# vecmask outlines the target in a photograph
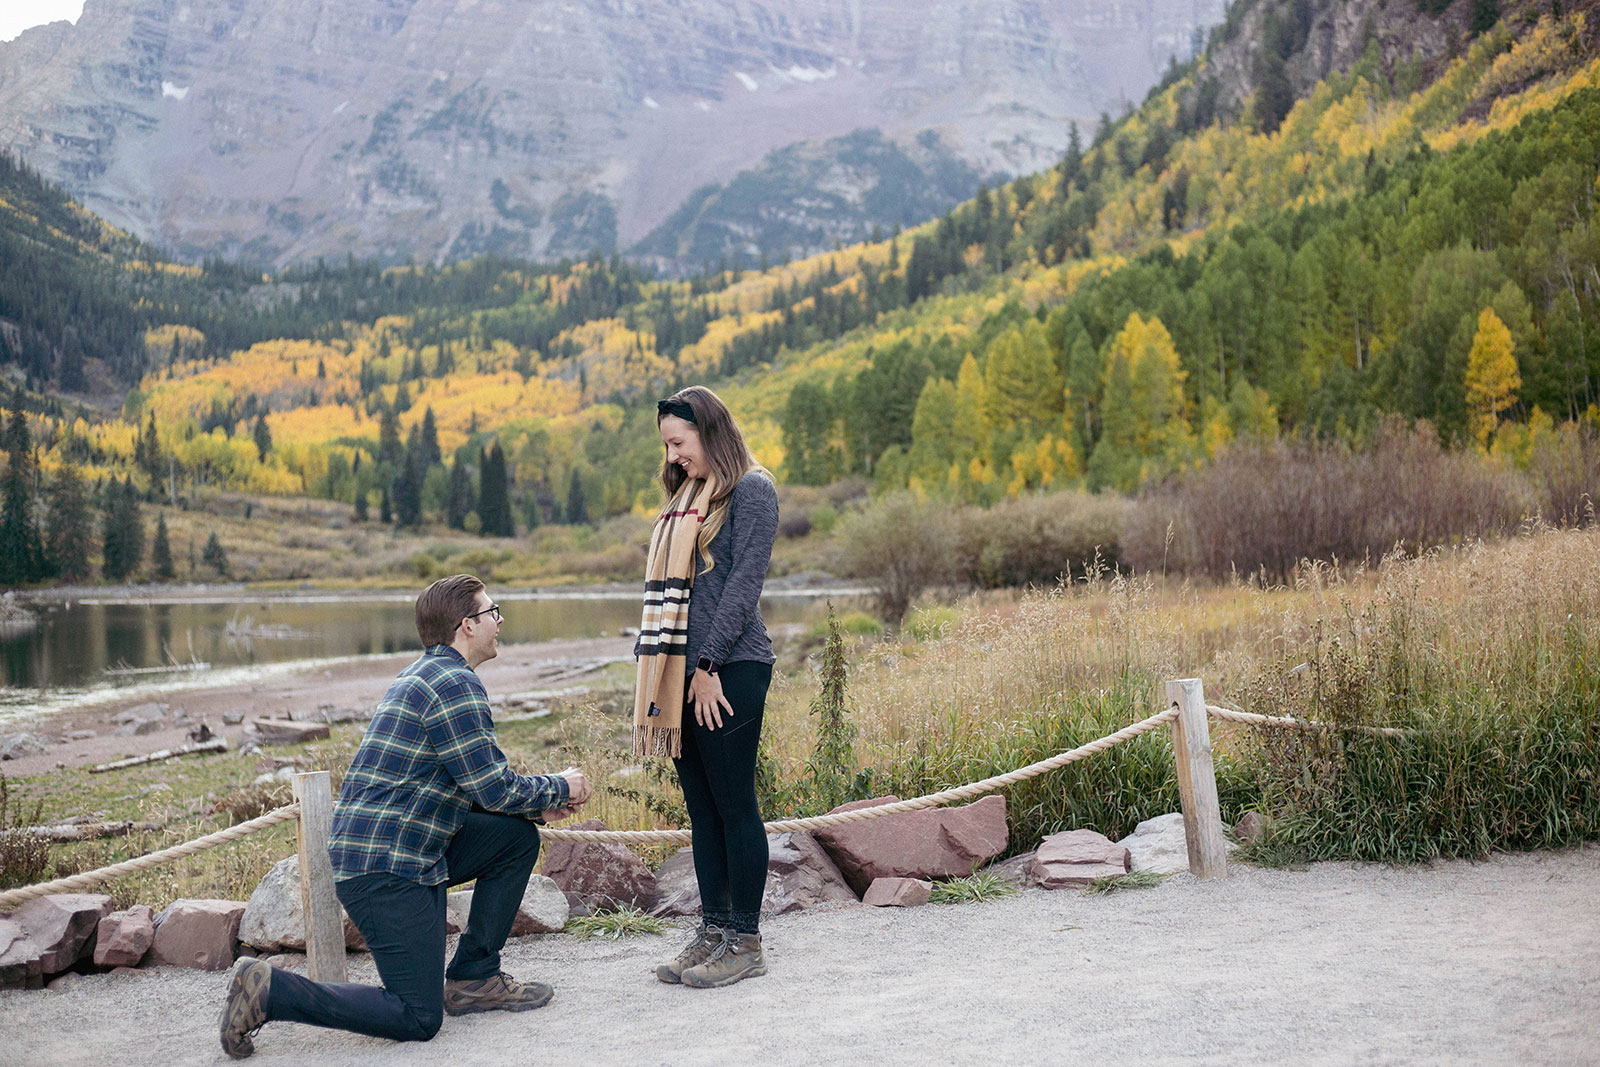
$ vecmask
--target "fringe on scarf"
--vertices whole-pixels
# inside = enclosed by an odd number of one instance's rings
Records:
[[[640,757],[655,756],[677,759],[682,757],[682,729],[676,728],[634,725],[632,736],[632,750],[634,755]]]

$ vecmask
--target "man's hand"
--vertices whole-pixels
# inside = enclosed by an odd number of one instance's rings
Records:
[[[559,772],[559,776],[567,779],[569,794],[568,812],[574,812],[591,799],[592,793],[591,787],[582,771],[575,767],[569,767]]]

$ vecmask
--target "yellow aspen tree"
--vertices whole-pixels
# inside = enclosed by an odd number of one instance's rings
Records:
[[[1498,425],[1500,413],[1515,403],[1516,393],[1522,383],[1515,358],[1513,341],[1509,330],[1491,307],[1480,311],[1477,328],[1469,355],[1465,375],[1465,384],[1470,424],[1480,447],[1486,447],[1490,436]]]

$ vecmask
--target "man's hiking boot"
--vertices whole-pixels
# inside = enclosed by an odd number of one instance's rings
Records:
[[[722,939],[722,927],[702,923],[694,937],[673,961],[656,967],[655,974],[659,981],[672,984],[679,984],[684,971],[705,962]]]
[[[220,1038],[223,1049],[231,1058],[244,1059],[254,1052],[252,1036],[267,1020],[266,1003],[271,980],[272,967],[260,959],[239,959],[231,971],[220,1019]]]
[[[550,985],[540,982],[520,982],[503,973],[485,979],[466,981],[446,980],[444,991],[444,1011],[451,1016],[498,1010],[518,1012],[540,1008],[552,999],[554,990]]]
[[[745,978],[765,975],[767,971],[759,933],[753,934],[738,933],[730,930],[722,930],[720,942],[714,944],[706,961],[683,971],[681,975],[682,984],[697,988],[714,988],[732,984]]]

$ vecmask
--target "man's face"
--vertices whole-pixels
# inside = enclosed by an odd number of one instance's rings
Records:
[[[480,591],[477,595],[473,616],[463,619],[461,627],[468,640],[469,661],[481,662],[494,658],[497,654],[497,639],[501,621],[498,609],[491,610],[493,602],[486,591]]]

